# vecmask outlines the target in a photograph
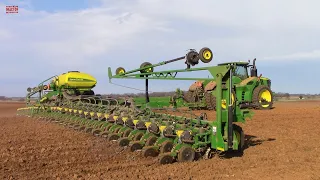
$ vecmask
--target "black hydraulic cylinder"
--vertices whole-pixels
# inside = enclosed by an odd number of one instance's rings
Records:
[[[233,144],[233,117],[234,119],[233,112],[233,108],[234,107],[230,106],[228,108],[228,147],[231,148],[232,148]]]
[[[149,98],[148,87],[148,79],[146,79],[145,82],[145,93],[146,103],[149,103],[150,102]]]
[[[166,64],[171,63],[177,61],[182,60],[186,57],[184,56],[170,60],[163,62]]]
[[[228,115],[228,146],[230,148],[232,148],[233,144],[233,126],[234,116],[232,102],[232,97],[233,81],[232,83],[233,72],[231,68],[229,72],[230,77],[229,82],[229,98]]]

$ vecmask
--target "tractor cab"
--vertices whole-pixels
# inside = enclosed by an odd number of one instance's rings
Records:
[[[257,69],[255,63],[256,59],[254,59],[252,65],[250,65],[250,61],[248,62],[230,62],[218,64],[218,66],[228,65],[231,64],[235,64],[236,66],[235,73],[234,71],[234,76],[236,76],[240,78],[242,80],[244,80],[250,77],[255,77],[257,77]],[[250,67],[250,76],[249,75],[248,71],[249,71],[248,67],[249,69]]]

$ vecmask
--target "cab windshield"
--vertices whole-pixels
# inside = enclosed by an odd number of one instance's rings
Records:
[[[240,66],[238,65],[235,70],[235,72],[234,76],[236,76],[240,78],[242,80],[246,79],[247,77],[248,79],[248,74],[246,66]]]

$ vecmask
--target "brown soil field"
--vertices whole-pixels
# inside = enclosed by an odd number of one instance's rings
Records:
[[[207,160],[203,160],[187,163],[175,163],[167,165],[159,165],[157,158],[145,158],[138,152],[132,153],[125,149],[120,148],[116,143],[106,141],[105,139],[81,132],[75,131],[54,123],[25,117],[15,116],[16,109],[25,105],[21,103],[0,103],[0,179],[7,179],[125,179],[189,179],[209,180],[218,179],[291,179],[320,179],[320,101],[303,102],[277,102],[274,109],[267,111],[255,111],[254,117],[242,125],[246,136],[246,148],[243,154],[222,158],[217,157]],[[213,113],[207,112],[210,118]]]

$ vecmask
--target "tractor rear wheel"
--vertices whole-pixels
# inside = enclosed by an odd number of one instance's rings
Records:
[[[267,86],[263,85],[264,86],[259,86],[254,89],[253,94],[252,101],[257,109],[271,109],[273,104],[273,97],[271,89]]]
[[[210,93],[212,92],[206,92],[205,95],[205,99],[206,105],[208,110],[216,110],[216,98]]]
[[[195,97],[193,92],[191,91],[187,91],[184,95],[183,99],[188,103],[195,103]]]

